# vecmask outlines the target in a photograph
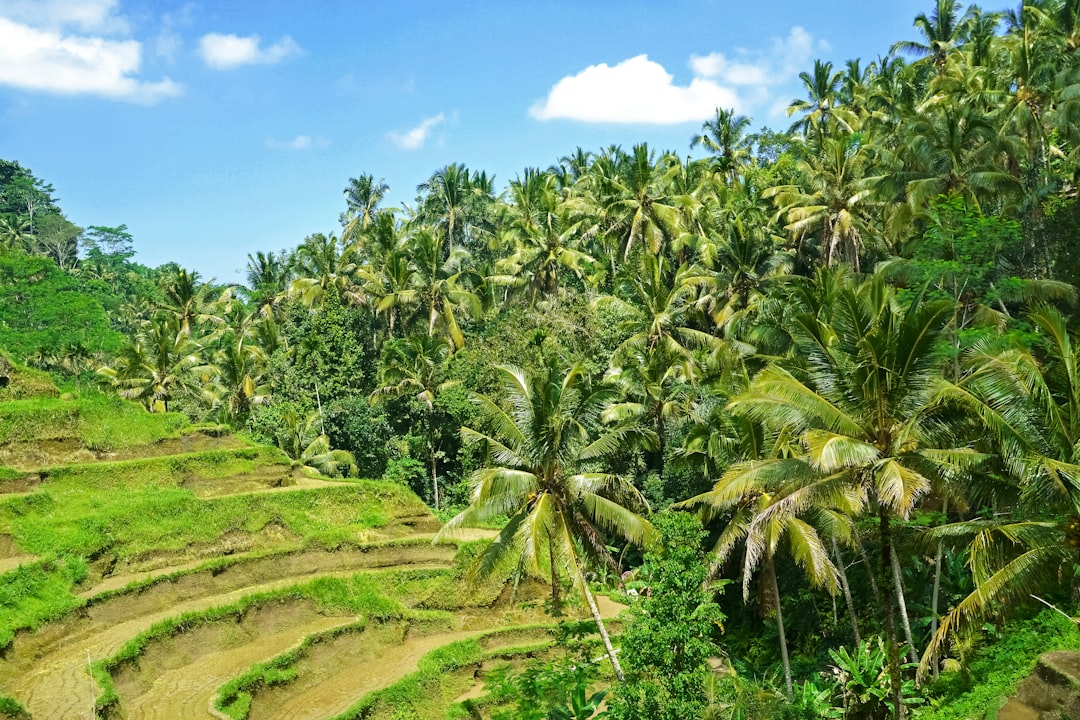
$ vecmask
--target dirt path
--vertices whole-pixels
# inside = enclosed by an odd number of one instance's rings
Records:
[[[31,563],[36,561],[39,557],[32,555],[14,555],[16,556],[0,557],[0,575],[15,569],[21,565]]]
[[[7,658],[0,662],[0,688],[20,701],[36,720],[85,718],[93,690],[86,674],[87,654],[95,661],[113,655],[130,639],[158,622],[180,614],[232,603],[247,595],[282,589],[317,575],[346,576],[356,573],[357,569],[322,572],[305,568],[302,574],[290,576],[278,575],[278,579],[214,594],[207,594],[177,602],[167,602],[167,596],[158,596],[154,602],[132,602],[139,599],[120,596],[90,609],[87,616],[57,627],[48,627],[31,636],[18,638]],[[418,556],[414,568],[446,568],[450,561],[422,562]]]
[[[37,561],[38,557],[24,552],[17,546],[12,536],[0,534],[0,575],[14,569],[23,564]]]

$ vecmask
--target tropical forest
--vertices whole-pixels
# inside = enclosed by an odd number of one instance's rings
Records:
[[[395,207],[377,167],[341,179],[340,215],[291,246],[250,253],[243,283],[223,283],[174,262],[151,268],[135,260],[140,241],[125,225],[80,227],[68,218],[54,184],[13,158],[0,161],[0,718],[458,719],[1080,719],[1080,1],[1028,0],[1001,12],[931,0],[908,34],[875,58],[814,63],[798,76],[804,91],[787,105],[788,125],[770,128],[722,107],[679,147],[578,147],[504,181],[459,162],[434,169]]]

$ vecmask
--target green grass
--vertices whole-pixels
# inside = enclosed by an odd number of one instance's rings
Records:
[[[254,697],[259,688],[288,683],[294,680],[299,674],[294,665],[304,658],[313,645],[331,640],[342,635],[361,632],[367,627],[368,623],[366,618],[359,622],[335,628],[305,637],[300,644],[268,661],[254,665],[249,670],[220,687],[215,698],[215,707],[233,720],[246,720]]]
[[[20,704],[14,699],[6,695],[0,694],[0,719],[5,720],[30,720],[30,716]]]
[[[86,562],[78,558],[67,557],[58,559],[49,559],[21,566],[0,576],[0,649],[10,644],[17,629],[35,629],[46,623],[57,619],[74,609],[85,603],[69,590],[86,576]]]
[[[230,567],[268,558],[286,558],[290,555],[303,552],[313,547],[322,548],[317,542],[302,545],[280,548],[274,548],[211,558],[202,563],[179,570],[133,581],[124,586],[101,592],[87,599],[87,605],[91,606],[118,596],[142,592],[156,585],[173,582],[185,576],[209,572],[214,575]],[[368,551],[383,548],[430,546],[430,541],[426,538],[403,538],[367,543],[348,543],[337,546],[334,551],[344,551],[351,549]],[[395,583],[394,588],[403,588],[414,585],[413,581],[406,581],[393,578],[387,582]],[[444,573],[446,571],[436,570],[429,572]],[[409,569],[414,573],[423,571]],[[415,585],[423,586],[420,582]]]
[[[340,486],[280,493],[246,494],[201,500],[190,491],[174,486],[186,477],[221,478],[254,471],[281,461],[281,454],[273,448],[252,448],[233,451],[213,451],[140,460],[59,467],[47,471],[47,481],[34,493],[0,501],[0,534],[10,534],[22,551],[46,558],[67,558],[29,565],[0,577],[0,648],[7,646],[18,629],[35,628],[84,604],[72,591],[86,573],[86,559],[108,556],[123,563],[158,556],[183,558],[228,536],[250,544],[254,550],[269,543],[281,546],[283,535],[291,547],[315,545],[332,549],[369,541],[372,532],[393,522],[394,518],[427,513],[422,501],[400,485],[365,480]],[[257,534],[265,532],[270,539],[261,541]]]
[[[52,397],[38,397],[0,402],[0,444],[55,439],[74,439],[88,449],[107,451],[151,443],[169,437],[176,437],[188,423],[186,417],[179,413],[151,414],[135,404],[116,397],[89,391],[77,399],[63,399]]]
[[[930,689],[931,703],[913,711],[912,717],[921,720],[981,720],[995,717],[1001,704],[1014,693],[1019,683],[1033,671],[1040,654],[1060,650],[1080,650],[1080,633],[1073,622],[1052,610],[1044,610],[1033,618],[1007,623],[991,642],[978,650],[968,664],[967,672],[946,673]]]
[[[58,397],[59,391],[48,373],[23,366],[13,362],[4,353],[0,352],[0,356],[7,360],[11,367],[12,372],[9,376],[9,385],[0,388],[0,401],[17,400],[38,397]]]
[[[372,530],[384,527],[396,517],[425,512],[421,501],[401,486],[368,481],[333,487],[279,493],[245,494],[202,500],[184,488],[130,485],[123,474],[111,474],[111,468],[95,466],[80,467],[73,475],[77,482],[54,475],[35,493],[0,504],[0,531],[12,535],[21,549],[34,554],[68,554],[89,557],[108,553],[120,560],[137,558],[151,552],[180,552],[194,544],[209,543],[229,533],[254,534],[275,525],[300,538],[333,547],[355,541]],[[143,465],[148,469],[145,479],[152,483],[159,479],[154,466],[182,464],[174,457]],[[225,477],[249,461],[241,459],[217,467]],[[161,475],[170,482],[173,476]]]
[[[264,446],[231,450],[207,450],[196,452],[130,460],[55,466],[42,473],[43,480],[48,481],[50,491],[56,493],[79,493],[91,489],[98,491],[122,489],[177,487],[186,479],[211,480],[252,473],[270,466],[289,464],[288,458],[278,449]]]

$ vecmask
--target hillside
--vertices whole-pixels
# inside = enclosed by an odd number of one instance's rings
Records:
[[[414,493],[395,483],[363,480],[333,481],[296,465],[276,449],[256,446],[217,427],[190,427],[180,415],[150,414],[130,403],[93,394],[61,398],[44,376],[9,364],[7,388],[20,398],[0,400],[0,691],[0,717],[85,718],[94,706],[101,717],[154,718],[234,717],[402,717],[386,703],[397,683],[411,683],[422,690],[408,692],[417,717],[440,716],[449,702],[472,686],[474,673],[487,659],[543,650],[554,640],[544,610],[508,599],[500,581],[473,588],[461,576],[471,545],[431,544],[439,523]],[[436,676],[414,677],[434,661],[442,671]]]

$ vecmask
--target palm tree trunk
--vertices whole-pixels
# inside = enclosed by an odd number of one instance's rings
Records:
[[[902,625],[909,650],[909,659],[914,663],[918,663],[918,656],[913,639],[908,615],[906,605],[906,601],[902,581],[902,576],[898,558],[894,546],[890,550],[893,581],[896,589],[897,599]]]
[[[939,541],[935,559],[935,568],[931,606],[931,637],[936,637],[938,626],[938,615],[943,548],[943,542]],[[948,501],[948,496],[943,496],[942,511],[947,523]],[[936,661],[933,668],[933,676],[935,680],[939,677],[939,665]]]
[[[884,607],[884,600],[876,579],[876,572],[873,565],[869,559],[864,546],[860,539],[858,542],[858,548],[861,559],[866,569],[872,593],[879,607]]]
[[[548,533],[550,569],[551,575],[552,607],[552,615],[557,617],[562,615],[562,607],[558,577],[554,541],[549,531]]]
[[[440,497],[437,472],[437,459],[433,440],[432,439],[432,431],[430,419],[428,425],[428,445],[429,455],[431,459],[431,474],[433,486],[434,505],[436,510],[440,510]]]
[[[793,696],[793,688],[789,656],[781,608],[781,601],[775,569],[771,556],[766,556],[766,570],[775,605],[778,633],[782,660],[784,671],[786,692],[789,699]]]
[[[578,558],[575,552],[573,558],[573,565],[586,600],[616,675],[620,683],[625,683],[625,676],[621,667],[600,613],[594,596],[589,588]]]
[[[663,408],[662,403],[657,413],[656,427],[658,436],[658,458],[657,469],[660,482],[660,487],[664,488],[663,482],[664,478],[666,446],[665,435],[665,424],[663,416]]]
[[[840,581],[852,627],[854,641],[856,645],[861,645],[861,640],[854,603],[846,573],[845,564],[838,545],[834,537],[832,543],[833,553],[839,575]]]
[[[888,665],[895,720],[903,720],[905,713],[902,694],[902,681],[900,657],[892,597],[896,597],[895,588],[889,588],[895,591],[886,595],[885,600],[881,605],[884,616],[887,639]],[[890,569],[892,552],[890,523],[886,508],[879,505],[879,535],[881,546],[879,570],[886,588],[894,581]]]

